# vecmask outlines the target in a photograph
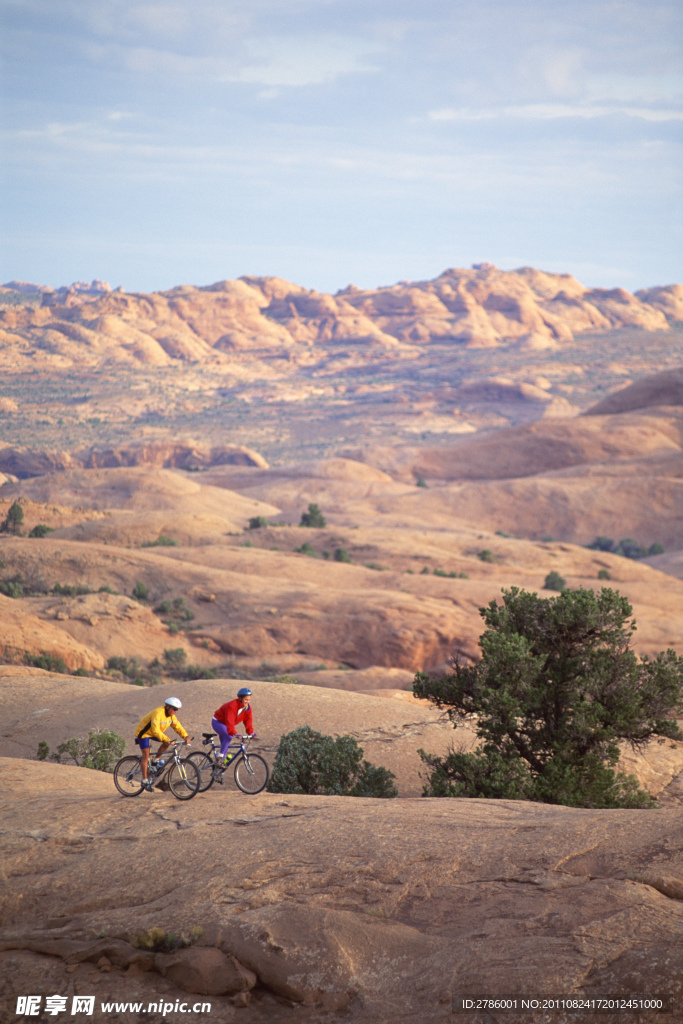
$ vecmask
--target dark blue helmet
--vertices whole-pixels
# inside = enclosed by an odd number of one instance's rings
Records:
[[[237,697],[246,697],[252,695],[252,691],[248,688],[242,688],[237,692]]]

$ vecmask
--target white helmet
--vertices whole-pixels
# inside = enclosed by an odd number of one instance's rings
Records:
[[[170,697],[164,701],[165,706],[170,706],[176,709],[180,709],[182,707],[182,703],[180,699],[176,697]]]

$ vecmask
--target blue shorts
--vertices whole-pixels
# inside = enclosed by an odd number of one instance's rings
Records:
[[[150,745],[150,737],[141,737],[135,737],[135,744],[139,746],[142,749],[149,749]]]

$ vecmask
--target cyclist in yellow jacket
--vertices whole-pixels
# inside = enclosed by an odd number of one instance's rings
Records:
[[[141,749],[142,758],[141,763],[143,779],[143,787],[149,791],[153,788],[147,777],[148,773],[150,739],[159,740],[162,744],[158,751],[160,755],[169,748],[170,738],[164,732],[169,726],[189,744],[188,734],[176,717],[176,711],[182,707],[182,702],[177,697],[171,697],[166,700],[164,704],[146,715],[139,721],[135,729],[135,742]]]

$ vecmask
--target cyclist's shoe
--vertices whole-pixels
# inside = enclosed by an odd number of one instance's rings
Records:
[[[149,792],[153,791],[153,785],[151,781],[149,780],[143,780],[142,785],[142,786],[145,790]]]
[[[222,785],[223,783],[223,771],[219,768],[214,768],[212,775],[214,781]]]

